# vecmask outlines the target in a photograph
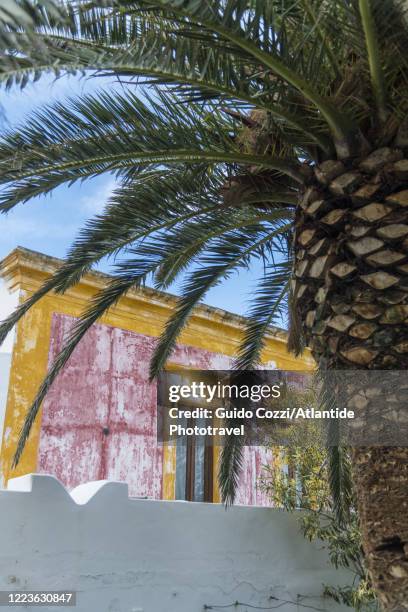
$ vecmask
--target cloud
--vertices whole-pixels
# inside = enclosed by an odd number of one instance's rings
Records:
[[[1,219],[1,231],[14,238],[16,245],[35,235],[37,239],[42,238],[47,238],[51,235],[71,236],[76,229],[77,225],[59,224],[48,221],[46,217],[40,214],[36,217],[27,215],[24,217],[16,215],[12,213]]]
[[[107,201],[112,194],[116,186],[116,182],[114,178],[110,177],[105,184],[101,185],[90,195],[82,196],[79,203],[81,207],[83,207],[84,211],[94,215],[102,212],[104,208]]]

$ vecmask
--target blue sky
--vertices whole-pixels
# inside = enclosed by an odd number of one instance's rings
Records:
[[[62,186],[46,197],[37,198],[24,205],[20,205],[8,214],[0,216],[0,260],[18,245],[42,252],[57,257],[63,257],[79,229],[88,218],[101,210],[115,185],[114,179],[109,174],[69,186]],[[115,86],[111,80],[81,78],[69,76],[56,80],[52,77],[44,77],[37,83],[28,85],[23,91],[2,92],[0,121],[2,129],[15,126],[32,110],[52,101],[71,95],[94,91],[99,87],[107,87],[111,88]],[[248,304],[248,298],[253,290],[256,279],[261,272],[261,264],[249,272],[240,272],[225,283],[211,290],[205,299],[206,303],[235,313],[244,314]],[[174,286],[171,292],[178,292],[178,287]],[[108,270],[106,263],[101,269]]]

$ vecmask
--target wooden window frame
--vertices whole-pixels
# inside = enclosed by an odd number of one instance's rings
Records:
[[[186,476],[185,499],[188,501],[194,501],[195,479],[195,465],[196,443],[194,438],[187,438],[186,461]],[[204,449],[204,503],[212,503],[214,498],[213,483],[213,471],[214,459],[213,446],[211,445],[205,444]],[[194,420],[192,419],[188,421],[187,426],[190,427],[194,426]]]

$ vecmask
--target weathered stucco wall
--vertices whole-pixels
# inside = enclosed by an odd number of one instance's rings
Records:
[[[131,495],[151,497],[157,499],[162,497],[162,477],[163,449],[157,442],[156,408],[157,404],[156,384],[148,383],[149,362],[155,345],[155,338],[105,325],[94,325],[76,350],[44,403],[39,448],[39,472],[55,474],[68,489],[93,479],[110,479],[127,481]],[[195,369],[229,368],[230,361],[227,357],[192,347],[177,346],[172,358],[172,363]],[[58,353],[74,321],[71,317],[54,314],[51,332],[50,363]]]
[[[351,576],[334,571],[321,547],[310,544],[300,534],[296,516],[275,509],[235,507],[227,511],[219,504],[208,504],[129,499],[126,485],[117,483],[87,483],[69,494],[53,477],[30,476],[10,481],[9,486],[16,490],[0,491],[0,590],[39,589],[78,591],[76,612],[202,612],[206,605],[229,605],[237,601],[261,607],[278,606],[281,612],[316,610],[338,612],[344,608],[321,598],[322,584],[346,584]],[[233,607],[238,612],[248,609],[244,606]],[[33,612],[38,608],[26,607]]]
[[[148,368],[156,340],[152,337],[105,325],[94,325],[72,356],[56,384],[52,388],[43,406],[39,446],[38,472],[55,475],[69,489],[93,479],[110,479],[128,482],[130,495],[159,499],[163,497],[163,447],[157,444],[156,422],[157,386],[148,382]],[[256,485],[264,463],[270,458],[267,449],[249,448],[245,451],[244,467],[237,497],[238,504],[269,505],[269,499]],[[195,369],[228,369],[232,361],[226,356],[190,346],[178,345],[171,358],[171,365]],[[52,319],[49,362],[53,360],[60,350],[75,319],[55,313]],[[173,447],[167,449],[167,453],[175,453]]]

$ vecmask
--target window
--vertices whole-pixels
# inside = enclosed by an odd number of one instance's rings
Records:
[[[178,438],[176,446],[176,470],[175,499],[180,500],[207,502],[213,502],[213,447],[207,443],[206,438],[193,438]],[[190,427],[196,425],[204,425],[204,421],[190,419],[185,422],[185,426]]]
[[[213,502],[213,444],[211,439],[202,437],[180,437],[175,442],[176,462],[175,493],[175,499],[202,502]],[[159,376],[158,393],[158,406],[166,406],[167,401],[165,389],[172,385],[182,385],[189,381],[189,372],[166,371]],[[200,406],[200,401],[192,399],[172,404],[180,410],[190,410]],[[177,423],[184,427],[205,426],[205,419],[179,419]],[[166,418],[167,409],[158,412],[159,421]],[[162,424],[158,423],[159,431]]]

